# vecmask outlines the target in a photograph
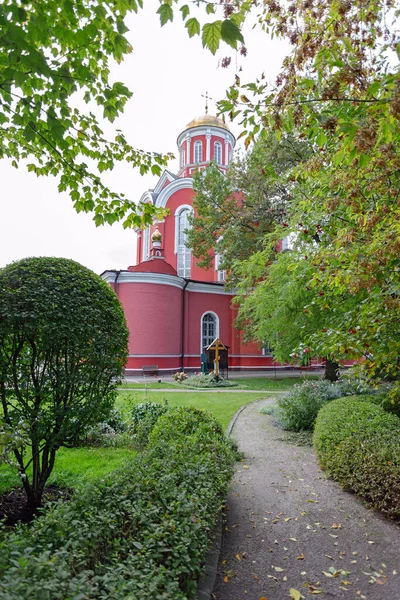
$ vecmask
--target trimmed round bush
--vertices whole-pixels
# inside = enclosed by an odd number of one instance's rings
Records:
[[[375,508],[394,518],[400,518],[400,421],[397,416],[387,413],[379,406],[371,402],[369,396],[349,397],[336,400],[321,408],[315,423],[314,444],[319,461],[328,476],[336,480],[345,488],[361,496]]]

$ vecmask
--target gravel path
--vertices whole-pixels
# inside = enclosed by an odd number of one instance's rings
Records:
[[[328,598],[352,600],[400,600],[400,528],[372,511],[367,510],[353,495],[342,491],[336,483],[327,480],[319,468],[312,448],[289,445],[280,440],[282,433],[273,426],[271,417],[260,414],[260,407],[275,400],[269,399],[250,405],[241,413],[231,433],[245,454],[245,460],[238,465],[227,503],[223,526],[222,546],[213,596],[217,600],[286,600],[290,598]]]

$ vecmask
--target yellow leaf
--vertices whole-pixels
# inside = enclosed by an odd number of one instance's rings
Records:
[[[297,556],[297,560],[303,560],[305,558],[304,554],[300,554],[302,555]]]
[[[311,594],[315,595],[323,593],[322,592],[322,590],[313,589],[315,590],[311,590],[310,593]]]
[[[260,600],[266,600],[268,599],[264,596],[259,599]]]
[[[229,577],[228,576],[224,576],[224,582],[227,583],[229,582]]]
[[[284,570],[283,568],[277,567],[272,565],[272,567],[275,571],[279,572],[283,572]]]
[[[241,559],[241,558],[240,554],[237,554],[235,555],[237,560],[240,561]]]
[[[245,465],[242,467],[245,469],[249,469],[249,466]]]
[[[305,597],[297,590],[298,589],[290,588],[289,593],[291,599],[292,597],[292,600],[300,600]]]

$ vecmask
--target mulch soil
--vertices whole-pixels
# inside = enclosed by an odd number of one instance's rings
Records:
[[[4,520],[6,526],[14,526],[18,523],[30,523],[33,519],[35,515],[27,505],[25,492],[21,489],[15,489],[0,496],[0,520]],[[60,488],[54,486],[50,486],[44,491],[43,502],[43,506],[47,503],[57,501],[61,499],[66,500],[71,496],[71,490]]]

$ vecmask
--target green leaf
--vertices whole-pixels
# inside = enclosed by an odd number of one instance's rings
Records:
[[[195,35],[199,35],[200,33],[200,25],[199,21],[195,18],[192,18],[187,21],[186,26],[186,27],[188,31],[189,37],[193,37]]]
[[[213,14],[215,13],[215,9],[213,4],[212,3],[208,3],[206,7],[206,13],[209,14]]]
[[[190,13],[190,9],[189,9],[188,5],[183,5],[180,9],[181,13],[182,11],[182,17],[184,21]]]
[[[237,48],[237,41],[245,42],[243,36],[238,26],[230,19],[227,19],[222,22],[221,29],[221,36],[223,40],[229,45],[235,49]]]
[[[159,8],[156,13],[160,15],[160,20],[161,26],[163,26],[169,21],[173,22],[173,11],[172,7],[168,4],[164,3]]]
[[[212,54],[215,54],[219,47],[220,42],[221,38],[221,21],[215,21],[215,22],[203,25],[202,37],[202,41],[203,47],[208,48]]]
[[[328,140],[326,134],[322,131],[320,131],[316,139],[316,143],[321,147],[325,145],[326,144]]]

